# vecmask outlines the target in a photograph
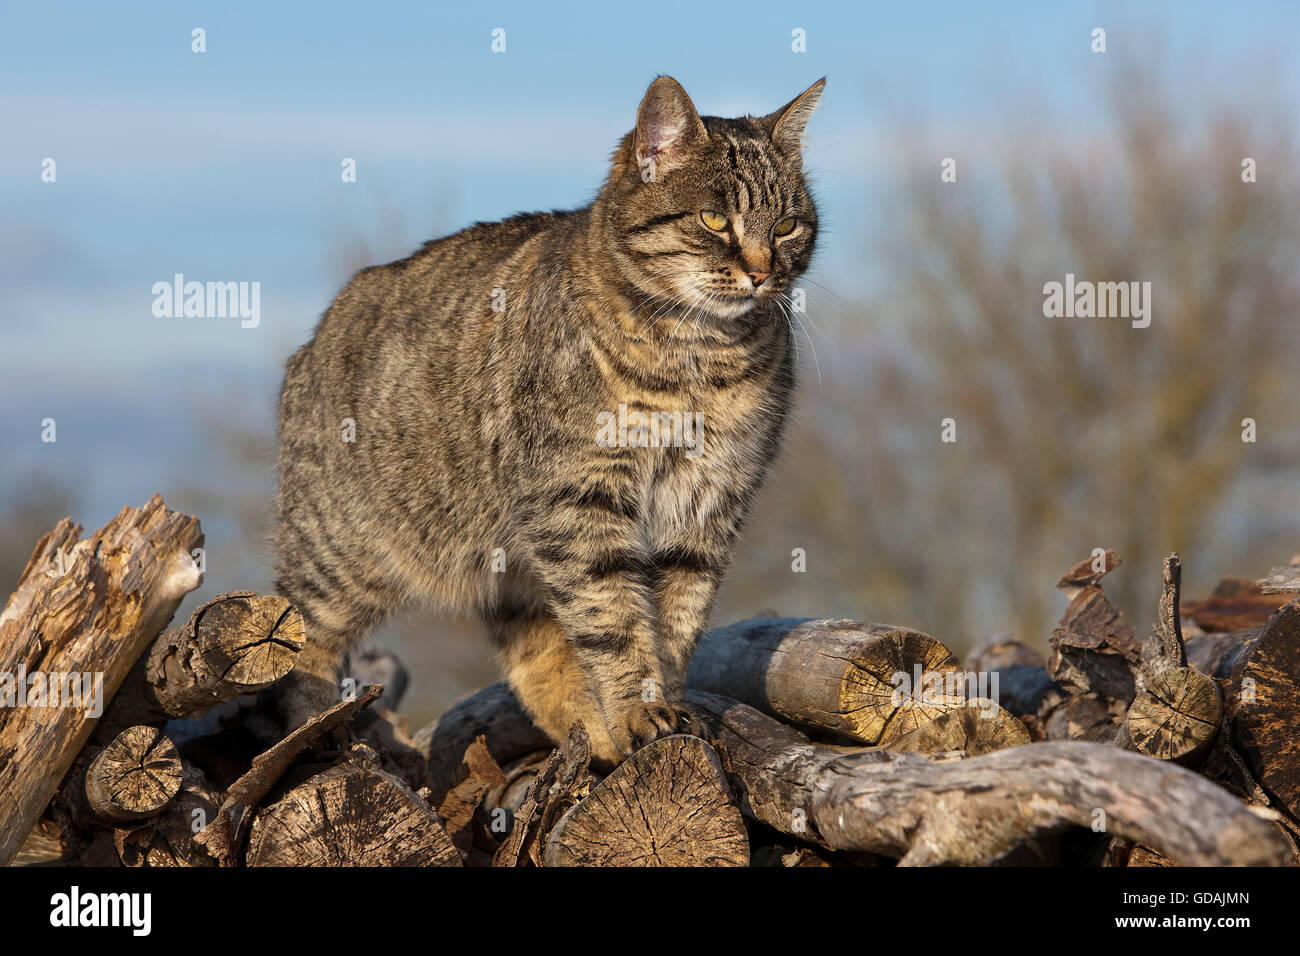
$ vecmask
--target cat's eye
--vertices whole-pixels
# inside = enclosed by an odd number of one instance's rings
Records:
[[[728,221],[727,217],[716,211],[707,209],[700,212],[700,216],[701,222],[709,229],[715,231],[723,231],[727,226]]]
[[[775,236],[782,237],[790,235],[795,229],[798,224],[797,217],[789,216],[782,219],[775,224],[773,231]]]

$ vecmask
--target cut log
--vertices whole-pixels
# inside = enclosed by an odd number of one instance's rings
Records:
[[[956,658],[944,645],[920,631],[880,624],[862,624],[849,620],[772,618],[748,620],[706,633],[691,658],[687,686],[731,697],[800,727],[838,733],[857,741],[883,746],[964,701],[918,705],[915,700],[903,702],[899,687],[911,685],[918,675],[951,675],[951,683],[966,686]]]
[[[461,866],[461,858],[432,809],[397,778],[381,770],[346,762],[311,777],[259,812],[252,827],[245,863],[250,866],[314,866],[337,867],[366,866]]]
[[[306,637],[302,616],[285,598],[275,595],[260,595],[254,591],[235,591],[220,595],[196,609],[184,627],[169,629],[159,636],[123,686],[103,724],[108,727],[121,722],[163,724],[170,719],[197,718],[219,704],[270,686],[293,669]]]
[[[697,737],[675,735],[650,743],[621,764],[585,798],[566,812],[548,836],[544,860],[545,866],[746,866],[749,862],[748,836],[740,811],[732,804],[727,782],[715,751]]]
[[[1221,697],[1217,686],[1212,679],[1188,667],[1174,667],[1161,672],[1146,682],[1146,688],[1137,695],[1125,718],[1128,738],[1137,751],[1157,759],[1174,761],[1186,765],[1195,765],[1208,753],[1219,731],[1222,715]]]
[[[898,738],[889,742],[888,748],[895,751],[934,754],[959,751],[969,757],[1002,749],[1030,744],[1031,740],[1029,732],[1021,721],[1002,708],[957,707],[944,713]]]
[[[562,746],[553,750],[529,785],[527,793],[514,817],[511,831],[494,856],[493,866],[542,865],[546,837],[567,810],[588,795],[596,781],[589,769],[591,757],[590,739],[580,720],[572,726]]]
[[[1300,713],[1300,599],[1275,612],[1257,636],[1238,653],[1229,682],[1229,712],[1237,749],[1249,764],[1259,784],[1283,805],[1293,817],[1300,817],[1300,736],[1296,731],[1297,717]]]
[[[142,509],[126,508],[94,535],[79,541],[81,527],[66,519],[40,540],[0,618],[0,866],[10,861],[88,739],[98,718],[141,654],[171,618],[184,595],[200,584],[201,574],[192,553],[203,541],[198,519],[171,511],[156,494]],[[35,705],[37,687],[44,706]],[[27,706],[15,706],[25,696]]]
[[[1181,767],[1103,745],[1072,742],[1034,744],[962,760],[936,762],[919,755],[875,749],[851,753],[810,743],[803,735],[746,705],[711,694],[687,691],[692,711],[718,742],[745,815],[778,830],[833,850],[861,850],[901,859],[902,865],[987,865],[1005,858],[1027,840],[1077,827],[1090,827],[1104,814],[1107,832],[1149,846],[1179,863],[1206,866],[1241,865],[1288,865],[1290,849],[1274,829],[1222,788]]]
[[[135,726],[124,730],[91,761],[85,777],[85,794],[88,805],[98,818],[107,824],[131,824],[160,814],[180,790],[182,779],[181,760],[174,744],[159,729],[149,726]]]

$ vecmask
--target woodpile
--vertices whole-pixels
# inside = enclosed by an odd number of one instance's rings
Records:
[[[826,866],[1038,863],[1119,866],[1296,865],[1300,860],[1300,752],[1293,729],[1300,710],[1300,563],[1276,569],[1260,583],[1227,579],[1204,601],[1181,603],[1179,558],[1166,560],[1161,603],[1150,635],[1141,635],[1108,600],[1101,582],[1120,562],[1114,552],[1098,552],[1065,573],[1058,585],[1069,602],[1046,656],[1011,638],[996,638],[960,660],[941,641],[910,628],[850,621],[760,617],[709,632],[692,660],[686,701],[693,732],[654,741],[603,777],[592,765],[587,729],[578,724],[558,746],[538,731],[504,683],[467,695],[431,725],[413,733],[397,711],[408,678],[394,657],[375,650],[355,655],[339,702],[287,735],[278,724],[274,693],[309,637],[296,610],[278,596],[241,591],[218,595],[169,628],[182,597],[200,584],[198,520],[168,510],[157,496],[141,509],[127,508],[94,536],[65,520],[40,541],[0,619],[0,769],[0,863],[125,866]]]

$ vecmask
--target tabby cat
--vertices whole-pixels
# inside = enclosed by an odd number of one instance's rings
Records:
[[[594,202],[576,211],[524,214],[431,241],[405,260],[361,270],[338,295],[307,344],[289,360],[279,404],[277,588],[303,612],[310,638],[279,702],[286,725],[295,726],[338,699],[337,670],[348,647],[393,609],[417,598],[482,616],[516,694],[540,728],[559,741],[577,719],[586,723],[596,757],[609,765],[684,724],[680,702],[686,667],[761,481],[776,452],[794,387],[791,285],[810,264],[818,217],[802,171],[801,140],[824,79],[767,117],[702,118],[678,82],[662,75],[650,85]]]

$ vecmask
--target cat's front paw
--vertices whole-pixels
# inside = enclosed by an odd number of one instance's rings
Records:
[[[621,726],[615,728],[613,736],[615,743],[625,756],[630,756],[638,750],[658,739],[680,733],[694,733],[694,722],[684,710],[662,702],[635,704],[622,714]]]

